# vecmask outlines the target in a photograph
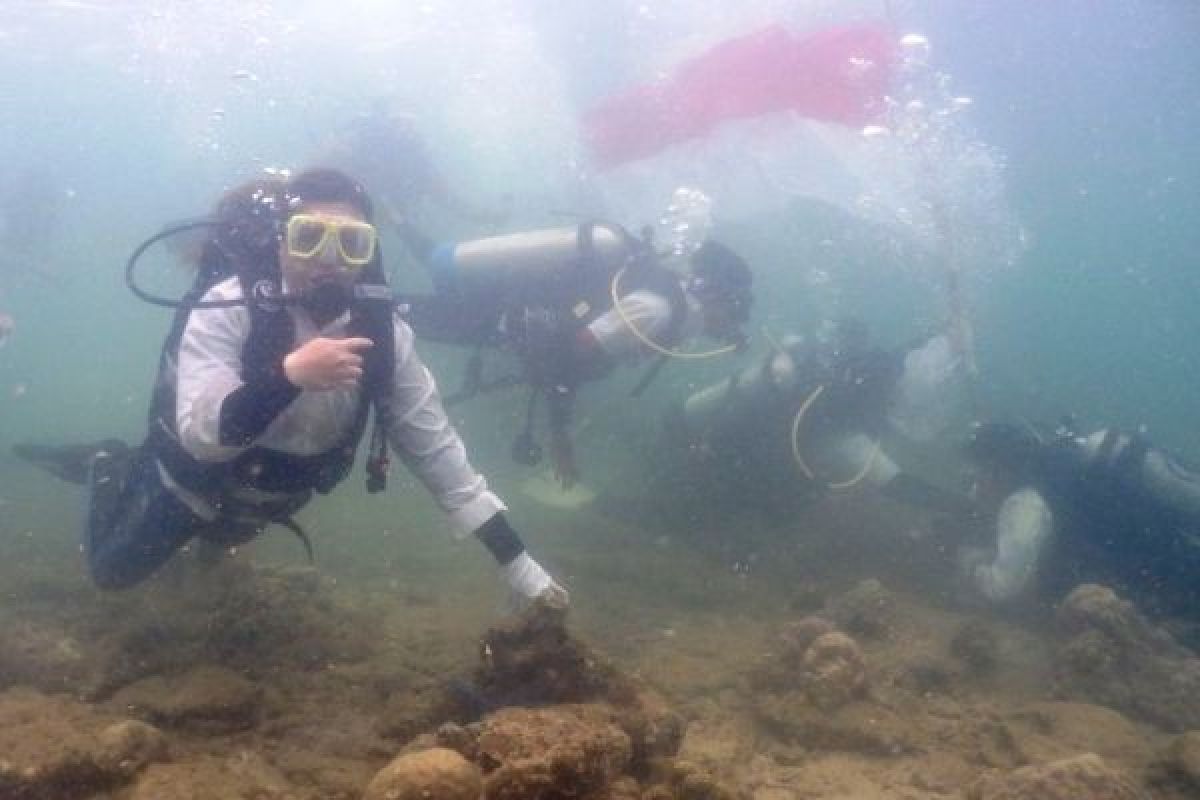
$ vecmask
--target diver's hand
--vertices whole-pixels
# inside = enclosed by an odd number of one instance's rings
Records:
[[[501,567],[501,572],[513,595],[514,607],[521,608],[540,598],[553,607],[566,608],[569,604],[569,592],[556,581],[525,551],[508,564]]]
[[[573,445],[569,434],[564,431],[555,431],[551,437],[551,453],[555,477],[564,490],[569,490],[578,482],[580,475],[575,461]]]
[[[370,339],[359,337],[336,339],[319,337],[309,341],[286,356],[283,362],[283,369],[288,381],[302,389],[319,391],[354,386],[361,380],[363,372],[363,359],[360,353],[374,345]]]

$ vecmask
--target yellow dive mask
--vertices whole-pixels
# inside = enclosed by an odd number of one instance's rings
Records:
[[[289,218],[286,229],[286,243],[289,256],[305,259],[311,259],[321,254],[328,245],[331,239],[336,242],[337,250],[343,262],[351,267],[363,267],[371,261],[375,252],[378,237],[376,228],[369,223],[357,220],[332,218],[307,214],[296,214]]]

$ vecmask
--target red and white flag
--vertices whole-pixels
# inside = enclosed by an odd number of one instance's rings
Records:
[[[664,79],[631,87],[604,98],[582,116],[582,134],[606,197],[616,207],[630,212],[636,197],[662,204],[675,186],[689,185],[713,195],[721,214],[756,213],[762,206],[800,193],[844,206],[856,180],[830,151],[831,139],[859,136],[863,127],[881,121],[886,113],[886,98],[897,72],[900,51],[893,31],[883,24],[852,24],[796,33],[779,24],[719,42],[673,68]]]

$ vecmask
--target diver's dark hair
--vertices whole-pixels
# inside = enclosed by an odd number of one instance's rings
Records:
[[[355,208],[368,222],[373,219],[373,205],[366,191],[361,184],[341,171],[329,168],[312,168],[297,174],[288,181],[286,190],[289,214],[300,206],[312,203],[345,203]]]
[[[225,192],[218,201],[212,218],[216,224],[213,234],[202,250],[198,265],[199,277],[202,283],[213,284],[235,272],[241,266],[273,262],[277,255],[279,219],[286,182],[282,176],[262,176],[246,182]]]

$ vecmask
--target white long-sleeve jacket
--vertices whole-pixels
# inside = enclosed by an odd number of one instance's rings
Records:
[[[355,424],[362,393],[361,387],[300,392],[247,447],[230,447],[220,442],[220,418],[222,405],[228,396],[242,386],[242,353],[251,328],[251,313],[244,305],[226,308],[198,309],[191,313],[180,343],[176,371],[176,426],[182,447],[200,462],[231,461],[251,446],[296,455],[315,455],[339,446]],[[394,384],[391,399],[391,428],[387,432],[391,446],[428,489],[461,536],[474,531],[505,506],[469,462],[464,445],[446,416],[432,375],[414,351],[412,330],[396,317]],[[305,310],[289,305],[295,331],[294,348],[318,336],[337,338],[347,335],[348,313],[319,329]],[[203,500],[163,474],[168,487],[199,514],[211,518],[216,512]],[[240,298],[242,286],[235,277],[214,286],[204,297],[205,301]]]

